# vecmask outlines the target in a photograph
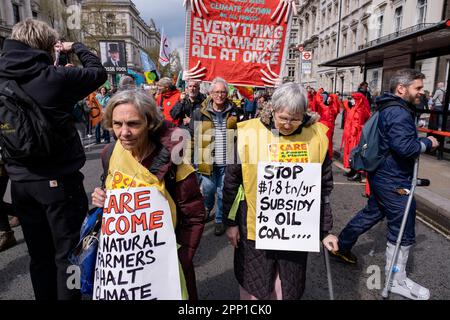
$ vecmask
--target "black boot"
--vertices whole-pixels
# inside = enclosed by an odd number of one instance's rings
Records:
[[[343,176],[350,177],[354,176],[356,173],[357,172],[353,169],[352,169],[348,172],[344,172]]]

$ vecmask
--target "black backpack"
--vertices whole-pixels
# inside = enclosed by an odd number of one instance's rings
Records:
[[[350,165],[352,169],[359,171],[374,172],[383,161],[389,153],[389,150],[383,152],[380,147],[381,141],[383,134],[379,128],[379,119],[381,111],[389,107],[398,106],[410,111],[410,110],[400,104],[393,102],[395,103],[388,103],[378,108],[371,116],[364,125],[361,135],[359,143],[356,147],[351,150],[350,159]]]
[[[20,87],[15,80],[9,80],[1,79],[0,86],[0,151],[2,159],[5,163],[10,164],[29,166],[46,160],[51,161],[57,151],[62,149],[65,143],[63,138],[49,121],[41,109]]]

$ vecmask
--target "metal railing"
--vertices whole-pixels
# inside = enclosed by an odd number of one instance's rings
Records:
[[[397,38],[405,36],[428,28],[436,25],[438,24],[432,23],[423,23],[404,29],[398,31],[382,37],[376,39],[361,45],[357,47],[360,50],[367,48],[387,42]]]

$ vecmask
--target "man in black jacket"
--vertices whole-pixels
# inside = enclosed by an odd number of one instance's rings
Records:
[[[188,80],[187,94],[181,95],[181,100],[171,109],[170,114],[173,119],[179,121],[179,125],[180,127],[188,130],[191,119],[195,110],[201,107],[202,103],[206,98],[206,96],[200,92],[200,86],[201,82],[194,80]]]
[[[33,165],[27,166],[6,163],[6,169],[12,182],[11,191],[13,204],[19,215],[31,259],[30,268],[31,278],[36,300],[80,299],[80,291],[68,287],[69,267],[68,255],[78,242],[80,228],[88,208],[88,201],[83,185],[83,176],[80,170],[84,165],[86,159],[80,139],[77,133],[71,113],[75,104],[103,84],[107,78],[107,74],[98,57],[93,54],[81,43],[62,43],[62,53],[74,52],[85,68],[65,67],[54,67],[52,58],[53,48],[58,39],[58,33],[43,22],[28,19],[17,24],[13,28],[11,39],[6,40],[4,44],[4,53],[0,58],[0,82],[5,79],[14,80],[41,108],[55,127],[55,131],[62,132],[67,142],[64,148],[55,151],[51,161],[36,161]]]

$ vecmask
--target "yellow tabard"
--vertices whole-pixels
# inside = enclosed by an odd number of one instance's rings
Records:
[[[328,139],[326,135],[328,128],[320,123],[313,124],[309,127],[303,128],[301,134],[286,136],[276,136],[261,123],[260,119],[254,119],[244,122],[238,123],[238,153],[242,166],[243,184],[247,206],[247,227],[249,240],[255,240],[256,218],[257,173],[258,165],[259,162],[292,162],[315,163],[323,163],[328,150]]]
[[[150,173],[148,169],[143,166],[133,157],[131,153],[123,148],[120,142],[117,142],[114,149],[109,162],[108,175],[106,181],[106,189],[110,190],[119,189],[124,189],[130,187],[156,187],[164,196],[168,201],[171,212],[174,231],[177,223],[176,206],[172,198],[166,189],[164,180],[160,181],[158,179],[154,174]],[[176,180],[177,182],[186,179],[191,173],[195,172],[194,168],[190,165],[185,164],[177,165]],[[179,264],[182,295],[183,300],[187,300],[188,297],[185,282],[184,274],[180,265]]]
[[[133,157],[131,153],[123,148],[120,142],[117,142],[110,159],[108,171],[108,175],[106,181],[106,188],[109,190],[118,189],[122,189],[130,187],[156,187],[165,197],[168,200],[172,215],[172,220],[175,228],[177,222],[176,213],[176,206],[172,198],[166,189],[164,180],[160,181],[158,179],[154,174],[150,173],[148,169],[143,166]],[[190,165],[186,164],[177,165],[176,178],[176,182],[186,179],[191,173],[195,172],[194,168]]]

